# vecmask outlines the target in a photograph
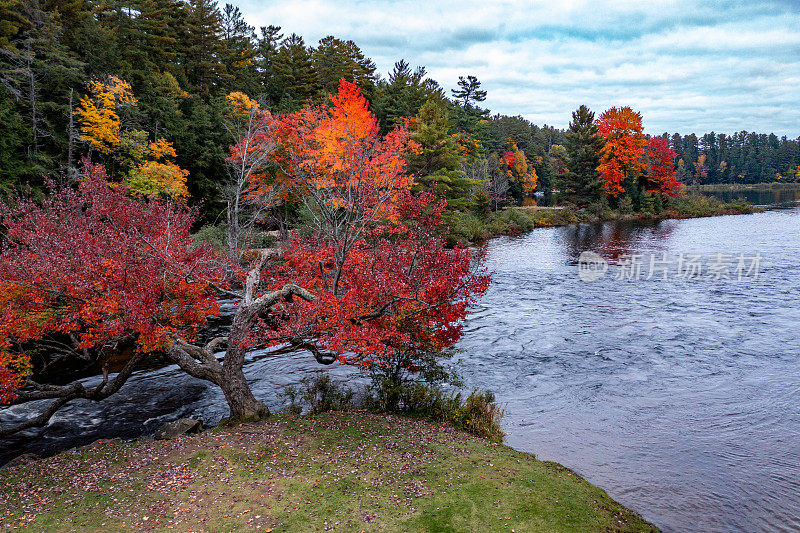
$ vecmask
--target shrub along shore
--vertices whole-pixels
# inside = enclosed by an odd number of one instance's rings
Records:
[[[681,219],[740,214],[748,214],[764,211],[762,207],[752,205],[743,200],[723,202],[714,197],[696,194],[685,194],[671,200],[664,206],[657,206],[634,212],[628,204],[613,209],[603,202],[592,204],[584,208],[569,207],[511,207],[485,215],[477,215],[473,213],[460,213],[451,220],[451,240],[477,243],[499,236],[514,236],[536,228],[562,226],[583,223],[594,223],[617,220],[633,220],[645,222],[654,222],[667,219]]]
[[[260,531],[658,531],[655,527],[567,468],[457,430],[453,426],[401,416],[350,410],[295,417],[281,416],[264,421],[232,427],[220,426],[208,431],[167,441],[103,442],[4,470],[0,494],[0,530],[105,531],[111,530]]]

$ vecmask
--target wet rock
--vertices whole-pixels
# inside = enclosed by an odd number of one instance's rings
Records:
[[[157,430],[154,436],[155,440],[169,440],[185,434],[196,433],[202,430],[202,423],[201,421],[189,418],[183,418],[166,423]]]
[[[35,454],[31,453],[26,453],[21,455],[14,458],[0,468],[10,468],[22,465],[38,460],[40,457]]]

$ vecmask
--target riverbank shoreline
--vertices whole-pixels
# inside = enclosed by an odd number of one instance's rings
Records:
[[[691,185],[686,185],[687,192],[734,192],[761,191],[786,190],[800,190],[800,182],[796,182],[774,181],[765,183],[753,183],[749,184],[743,183],[724,183]]]
[[[762,206],[757,206],[741,200],[729,202],[722,202],[714,198],[702,195],[685,195],[674,200],[670,205],[658,211],[624,212],[606,207],[575,208],[571,207],[511,207],[480,217],[470,213],[464,213],[454,219],[451,224],[451,238],[454,242],[460,240],[471,243],[480,244],[497,237],[506,236],[516,236],[535,229],[568,226],[586,223],[599,223],[617,221],[622,221],[652,224],[665,220],[672,220],[758,213],[766,209]]]
[[[565,467],[430,421],[356,411],[293,418],[281,416],[257,423],[215,429],[169,441],[106,441],[3,470],[0,504],[6,511],[0,519],[0,530],[160,530],[176,528],[197,531],[242,530],[277,531],[317,530],[358,531],[406,530],[611,531],[658,531],[653,526]]]

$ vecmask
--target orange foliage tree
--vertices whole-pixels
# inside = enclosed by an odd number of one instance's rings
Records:
[[[498,165],[500,172],[505,173],[509,181],[518,192],[522,199],[532,197],[537,185],[538,177],[534,168],[529,166],[525,154],[518,147],[516,143],[509,141],[507,145],[507,150],[501,153],[498,159]]]
[[[274,130],[279,146],[275,159],[284,171],[281,179],[284,187],[294,191],[308,209],[314,227],[320,230],[334,250],[333,289],[337,293],[342,267],[353,244],[361,238],[371,225],[384,218],[393,218],[395,204],[398,198],[409,190],[414,180],[404,172],[405,161],[402,153],[409,148],[408,133],[406,127],[398,127],[381,137],[377,118],[369,111],[367,102],[355,84],[341,79],[338,95],[331,96],[331,107],[309,107],[281,118],[275,122]]]
[[[610,196],[617,196],[625,191],[623,184],[626,179],[637,177],[644,169],[643,157],[645,153],[646,140],[643,133],[641,114],[628,107],[618,108],[614,107],[605,111],[599,118],[597,122],[598,133],[606,140],[600,155],[600,164],[597,169],[603,182],[603,188]]]
[[[429,193],[412,194],[403,166],[407,134],[402,128],[382,137],[356,86],[343,82],[330,108],[309,108],[271,122],[273,141],[279,145],[272,156],[285,174],[282,180],[304,198],[312,220],[283,247],[278,261],[274,250],[260,251],[246,266],[215,254],[210,248],[192,246],[190,214],[179,206],[128,196],[124,186],[108,187],[103,170],[89,165],[89,178],[76,193],[64,188],[41,208],[24,201],[1,212],[12,243],[0,252],[0,278],[5,284],[2,298],[14,298],[14,305],[2,306],[0,338],[6,339],[6,352],[48,333],[77,335],[77,348],[104,346],[122,339],[134,344],[134,353],[119,375],[87,390],[79,382],[63,386],[21,384],[27,370],[24,362],[5,355],[0,360],[0,390],[15,401],[53,399],[42,414],[13,428],[0,428],[0,435],[45,424],[57,409],[75,398],[100,400],[117,391],[144,356],[157,348],[189,375],[215,383],[222,389],[233,420],[250,420],[270,414],[267,406],[255,398],[242,371],[246,353],[255,347],[287,343],[312,352],[318,361],[328,364],[339,361],[414,371],[422,355],[440,352],[458,339],[467,310],[486,289],[489,279],[477,254],[458,246],[448,249],[442,215],[446,205]],[[193,344],[197,327],[218,309],[214,294],[233,296],[238,302],[228,336],[213,339],[204,346]],[[226,283],[233,277],[240,292]],[[215,354],[225,346],[222,360]]]
[[[269,186],[278,186],[299,198],[306,208],[308,225],[281,249],[282,261],[271,262],[262,253],[263,269],[252,269],[266,286],[275,290],[296,282],[315,297],[276,305],[275,312],[258,328],[251,329],[250,338],[269,339],[271,343],[288,343],[312,352],[319,362],[331,363],[337,360],[369,366],[396,365],[411,370],[422,353],[439,352],[454,342],[461,334],[461,323],[470,304],[485,290],[489,279],[481,269],[480,255],[463,248],[447,249],[442,214],[447,204],[430,193],[411,193],[412,179],[404,171],[404,156],[411,148],[406,129],[400,126],[384,136],[356,85],[341,80],[338,94],[331,97],[330,107],[310,107],[283,117],[268,117],[270,135],[260,130],[250,139],[241,139],[231,151],[235,158],[245,158],[245,148],[262,143],[278,143],[272,158],[279,172]]]

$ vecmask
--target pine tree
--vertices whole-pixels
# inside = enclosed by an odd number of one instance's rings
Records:
[[[572,113],[572,119],[566,132],[567,172],[561,175],[558,185],[563,199],[578,205],[585,205],[600,198],[602,191],[602,185],[597,168],[599,164],[599,155],[604,143],[594,122],[594,114],[586,105],[582,105]]]
[[[373,61],[365,57],[360,48],[352,40],[344,41],[331,36],[327,36],[319,41],[317,48],[313,49],[311,55],[321,91],[320,96],[324,99],[330,94],[335,94],[339,86],[339,80],[343,78],[348,81],[355,82],[364,96],[369,100],[374,95],[376,78],[375,73],[376,67]]]
[[[186,14],[181,7],[181,2],[174,0],[137,0],[137,7],[140,13],[136,20],[135,28],[138,43],[136,56],[129,58],[134,69],[147,73],[154,71],[159,72],[173,72],[179,40],[179,29],[185,25],[185,18]],[[137,78],[147,78],[146,74],[140,75],[128,76],[135,90],[137,87]]]
[[[483,132],[480,126],[482,120],[488,116],[489,111],[478,107],[477,103],[485,100],[487,96],[487,91],[480,89],[481,83],[475,76],[469,75],[466,78],[460,75],[458,85],[459,89],[453,89],[451,92],[459,109],[458,117],[458,129],[476,136],[481,137]]]
[[[277,106],[284,111],[292,111],[301,107],[312,99],[318,93],[318,81],[309,50],[305,45],[303,38],[293,33],[284,40],[275,58],[274,69],[278,84],[281,89],[280,100]]]
[[[448,207],[455,210],[464,210],[470,207],[472,200],[472,192],[481,186],[480,182],[468,178],[463,170],[465,159],[460,146],[451,132],[451,115],[446,102],[440,97],[433,97],[428,99],[421,108],[414,122],[410,138],[418,144],[420,151],[407,157],[408,172],[414,175],[416,180],[423,188],[434,191],[441,196],[447,199]]]
[[[256,39],[254,28],[246,23],[239,8],[227,3],[222,12],[222,37],[225,47],[222,57],[222,61],[230,78],[227,89],[253,94],[260,92],[259,80],[260,76],[257,70],[257,63],[256,59],[257,53],[254,43]]]
[[[31,137],[31,132],[24,118],[17,110],[13,100],[3,86],[0,84],[0,114],[3,118],[3,126],[0,130],[0,175],[0,195],[5,196],[14,188],[23,185],[24,177],[29,176],[37,169],[32,168],[26,155],[25,147]]]
[[[275,70],[275,63],[283,35],[279,26],[270,25],[261,27],[259,36],[256,43],[256,61],[257,69],[261,77],[261,84],[269,104],[274,104],[279,100],[282,92]]]
[[[480,89],[481,83],[475,76],[469,75],[467,77],[459,76],[458,87],[460,88],[451,90],[453,96],[458,103],[465,109],[472,105],[473,102],[481,102],[485,100],[487,96],[487,92]]]
[[[184,42],[184,57],[186,74],[189,82],[201,96],[207,97],[220,85],[225,76],[225,67],[221,61],[221,57],[224,52],[225,46],[221,38],[222,34],[222,17],[216,2],[212,0],[188,0],[186,7],[187,12]]]
[[[6,91],[6,97],[13,98],[16,114],[26,119],[24,151],[26,163],[22,168],[27,169],[27,175],[18,175],[17,179],[35,187],[41,185],[41,175],[54,173],[66,159],[70,88],[78,86],[84,75],[85,64],[73,57],[64,42],[64,33],[58,12],[44,11],[37,0],[24,0],[8,7],[18,13],[14,20],[22,17],[24,24],[14,26],[17,30],[16,35],[8,36],[9,44],[0,50],[0,80]]]
[[[419,67],[413,71],[405,60],[399,60],[395,65],[387,80],[378,83],[375,99],[375,114],[379,120],[383,131],[387,131],[399,122],[417,115],[423,104],[433,95],[441,95],[441,90],[436,82],[426,77],[426,71],[424,67]]]

